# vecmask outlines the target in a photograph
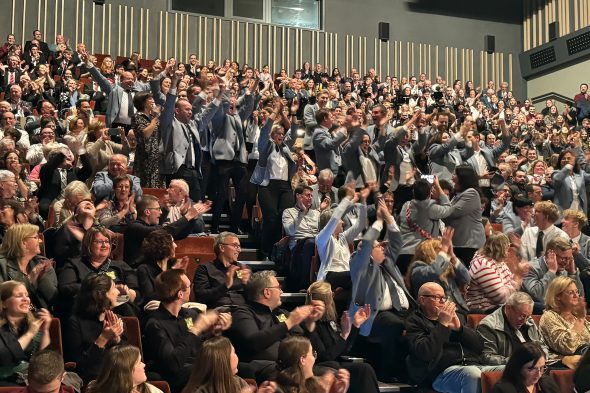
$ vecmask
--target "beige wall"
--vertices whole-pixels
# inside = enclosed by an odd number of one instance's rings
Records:
[[[553,92],[563,95],[572,99],[579,91],[579,85],[582,83],[590,83],[590,79],[588,76],[588,70],[590,70],[590,59],[582,62],[569,66],[557,71],[527,81],[527,90],[529,99],[548,93]]]

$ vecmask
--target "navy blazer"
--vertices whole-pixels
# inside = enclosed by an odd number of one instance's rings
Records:
[[[269,119],[261,129],[258,144],[259,157],[254,171],[249,182],[261,186],[266,186],[269,182],[269,172],[268,159],[276,145],[275,143],[270,141],[270,133],[273,123],[272,119]],[[287,161],[288,169],[288,180],[292,179],[296,172],[297,166],[292,156],[291,151],[287,145],[284,142],[280,147],[280,152]]]

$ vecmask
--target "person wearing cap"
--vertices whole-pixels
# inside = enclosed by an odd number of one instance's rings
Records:
[[[533,202],[529,199],[523,197],[519,195],[515,195],[511,200],[511,203],[505,207],[500,217],[500,221],[502,225],[502,231],[505,233],[511,233],[513,232],[521,236],[525,229],[533,224],[532,216],[533,212]]]

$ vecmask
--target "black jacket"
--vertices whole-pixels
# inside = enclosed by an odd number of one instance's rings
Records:
[[[215,259],[213,262],[209,263],[200,264],[197,269],[193,281],[193,289],[196,301],[201,303],[205,303],[209,309],[225,305],[245,305],[246,301],[244,295],[244,286],[237,276],[235,277],[231,288],[227,288],[225,284],[226,280],[226,273],[228,269],[219,259]]]
[[[269,307],[256,302],[251,302],[247,305],[238,307],[232,314],[233,322],[228,334],[234,346],[241,361],[245,362],[249,362],[253,360],[265,360],[276,361],[278,357],[278,348],[281,340],[290,335],[303,335],[303,329],[299,326],[295,326],[289,331],[285,322],[284,322],[289,315],[287,311],[280,309],[271,310]]]
[[[543,375],[539,381],[536,386],[537,390],[534,392],[541,393],[560,393],[560,389],[552,377],[548,375]],[[492,393],[529,393],[524,389],[519,389],[509,382],[501,380],[493,387]],[[581,392],[583,391],[577,390]]]
[[[453,365],[467,365],[480,364],[480,356],[484,347],[483,338],[473,329],[463,325],[459,331],[453,331],[435,321],[430,320],[420,311],[415,309],[406,321],[407,340],[409,344],[408,371],[411,380],[421,386],[430,386],[439,374],[447,368]]]

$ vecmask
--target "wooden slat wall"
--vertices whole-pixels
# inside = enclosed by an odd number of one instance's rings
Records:
[[[273,73],[283,68],[292,73],[306,61],[322,63],[328,70],[338,66],[345,75],[353,66],[363,75],[372,67],[383,78],[387,75],[402,77],[426,73],[432,80],[439,74],[451,84],[454,79],[472,80],[475,85],[487,85],[487,80],[494,79],[497,84],[505,78],[512,86],[513,67],[513,54],[499,52],[489,55],[476,48],[463,48],[420,42],[392,41],[382,42],[375,37],[341,34],[211,17],[200,15],[151,10],[132,6],[107,4],[98,6],[91,0],[53,0],[12,0],[7,8],[11,15],[10,27],[24,43],[34,28],[39,28],[48,41],[53,41],[56,34],[63,34],[71,39],[71,45],[83,41],[92,53],[108,53],[114,56],[128,56],[135,49],[146,59],[175,57],[180,61],[187,61],[190,53],[197,53],[202,63],[212,59],[218,64],[228,57],[259,68],[268,63]],[[574,21],[581,26],[588,23],[588,15],[584,16],[579,12]],[[536,43],[542,41],[541,33],[531,34],[530,29],[525,28],[525,39],[532,35]],[[546,25],[552,12],[546,11],[548,16],[541,22],[541,17],[535,15],[532,23]],[[548,4],[543,10],[551,10],[551,6],[567,0],[549,0]],[[575,0],[578,6],[588,10],[587,0]],[[531,25],[530,18],[525,17],[525,27]],[[0,25],[0,36],[8,34]],[[529,4],[546,0],[531,0]]]

